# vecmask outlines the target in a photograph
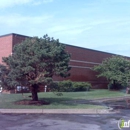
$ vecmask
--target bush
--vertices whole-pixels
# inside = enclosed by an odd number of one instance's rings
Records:
[[[91,87],[91,84],[86,82],[73,82],[73,87],[75,92],[80,91],[89,91]]]
[[[54,92],[72,92],[85,91],[89,91],[91,87],[91,84],[87,82],[73,82],[69,80],[64,80],[66,81],[54,82],[50,83],[48,86],[49,89]]]
[[[116,83],[115,85],[111,83],[109,83],[108,86],[108,90],[119,90],[125,88],[127,88],[121,85],[122,84]]]
[[[57,92],[59,88],[58,86],[58,82],[53,82],[49,84],[48,87],[51,91],[56,91]]]
[[[73,82],[69,80],[64,80],[66,81],[62,81],[58,82],[58,84],[53,86],[55,86],[55,89],[52,90],[57,90],[59,92],[70,92],[85,91],[89,91],[91,87],[91,84],[86,82]]]
[[[72,81],[68,80],[64,80],[66,81],[60,81],[58,84],[59,92],[72,92],[73,90],[73,85]]]

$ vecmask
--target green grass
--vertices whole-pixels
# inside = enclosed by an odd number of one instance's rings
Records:
[[[98,90],[100,89],[96,90],[92,90],[88,92],[63,92],[63,96],[58,96],[56,95],[52,92],[42,93],[38,93],[39,99],[40,100],[44,100],[48,102],[50,102],[50,104],[48,105],[37,106],[33,105],[18,105],[14,104],[14,102],[22,100],[30,100],[32,99],[27,96],[32,95],[29,93],[24,95],[25,98],[22,97],[22,94],[0,94],[0,108],[3,108],[8,109],[6,108],[15,109],[72,109],[72,108],[76,109],[80,108],[84,109],[93,108],[103,108],[103,106],[97,105],[88,104],[84,104],[76,103],[76,100],[90,100],[100,98],[110,98],[114,97],[125,96],[126,94],[122,92],[118,91]]]

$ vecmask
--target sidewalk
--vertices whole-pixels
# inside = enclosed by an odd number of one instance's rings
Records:
[[[21,114],[23,113],[36,114],[34,113],[41,114],[107,114],[118,113],[118,111],[114,112],[109,110],[110,109],[0,109],[0,113],[7,113],[5,114],[17,113]]]

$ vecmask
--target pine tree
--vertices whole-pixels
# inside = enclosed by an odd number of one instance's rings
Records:
[[[14,89],[17,85],[23,86],[27,86],[30,88],[32,95],[32,100],[37,102],[38,98],[37,92],[38,92],[39,85],[48,84],[52,82],[53,78],[54,75],[58,76],[65,77],[69,76],[69,72],[70,68],[68,64],[70,59],[70,55],[65,51],[65,45],[59,43],[59,40],[56,40],[52,38],[48,37],[48,35],[44,35],[43,38],[34,37],[32,38],[28,38],[24,41],[22,43],[14,45],[13,54],[8,57],[4,57],[2,62],[6,65],[0,65],[1,73],[0,77],[3,84],[5,86],[9,89]]]

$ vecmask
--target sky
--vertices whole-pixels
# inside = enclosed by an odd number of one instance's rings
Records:
[[[0,0],[0,35],[3,35],[11,33],[15,33],[30,36],[36,36],[41,37],[46,34],[55,39],[59,39],[60,42],[68,44],[101,51],[122,55],[126,56],[130,56],[130,0]]]

